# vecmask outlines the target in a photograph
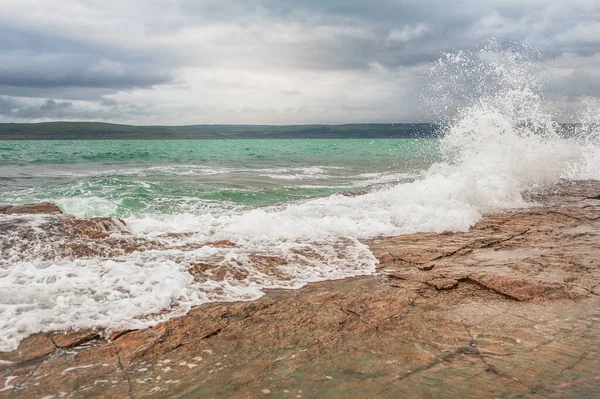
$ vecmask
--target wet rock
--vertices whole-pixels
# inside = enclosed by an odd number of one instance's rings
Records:
[[[41,334],[36,334],[24,339],[17,350],[12,352],[6,353],[0,352],[0,361],[21,364],[26,364],[37,359],[43,358],[55,352],[56,348],[51,339],[45,335]],[[0,362],[0,371],[2,368],[2,362]]]
[[[126,224],[118,218],[105,217],[99,218],[79,219],[71,215],[63,214],[51,214],[37,215],[16,214],[0,219],[0,253],[13,253],[22,260],[35,258],[49,260],[61,258],[104,257],[111,257],[159,247],[160,243],[132,236]]]
[[[120,219],[112,217],[95,217],[97,218],[81,219],[69,218],[59,227],[62,233],[67,236],[73,238],[89,238],[94,239],[101,238],[105,238],[114,233],[125,234],[131,234],[125,222]]]
[[[556,284],[535,283],[526,279],[513,278],[504,276],[484,275],[475,275],[469,276],[470,280],[509,298],[520,301],[525,301],[537,299],[562,299],[569,297],[563,286]]]
[[[54,204],[50,203],[41,203],[37,204],[33,204],[19,205],[14,206],[10,205],[0,205],[0,214],[61,214],[62,212],[58,206]]]
[[[100,334],[96,331],[86,330],[81,331],[60,332],[50,335],[49,337],[57,348],[63,349],[67,349],[78,346],[95,339],[99,338]]]
[[[431,282],[428,283],[433,286],[438,290],[449,290],[457,287],[458,285],[458,281],[453,279],[445,278],[440,278],[429,281]]]

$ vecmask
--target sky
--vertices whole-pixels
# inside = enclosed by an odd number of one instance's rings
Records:
[[[537,60],[547,79],[549,98],[557,109],[574,109],[585,97],[600,98],[600,2],[596,0],[433,0],[415,1],[391,0],[107,0],[0,0],[0,122],[35,122],[55,120],[96,121],[142,125],[363,123],[372,122],[421,122],[430,117],[422,102],[432,64],[444,53],[480,46],[492,37],[502,41],[527,42],[543,55]]]

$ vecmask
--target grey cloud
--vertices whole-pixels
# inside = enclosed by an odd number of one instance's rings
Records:
[[[111,107],[116,107],[118,106],[118,102],[112,99],[103,98],[100,102],[101,105]]]
[[[0,115],[7,115],[11,114],[14,110],[18,108],[17,104],[13,101],[8,100],[10,99],[0,97]]]
[[[576,96],[581,96],[600,97],[600,67],[595,73],[591,72],[583,71],[575,71],[568,81],[571,84],[567,85],[571,88],[570,92]]]
[[[575,102],[586,97],[600,98],[600,65],[593,70],[583,69],[576,69],[560,79],[552,78],[548,78],[545,87],[545,93],[547,98],[558,99],[565,101]]]
[[[23,103],[11,98],[0,97],[0,115],[7,117],[11,117],[21,119],[35,119],[50,116],[56,116],[64,114],[67,111],[72,108],[73,104],[67,101],[59,102],[49,99],[46,100],[41,104],[32,105]]]
[[[14,117],[21,119],[30,119],[49,118],[47,117],[62,119],[74,105],[70,102],[59,102],[49,99],[39,106],[20,107],[15,110],[13,108]]]
[[[493,0],[484,2],[473,0],[381,0],[369,2],[362,0],[212,0],[132,1],[105,0],[102,4],[82,0],[75,2],[58,4],[46,14],[25,13],[16,5],[4,7],[0,20],[0,95],[16,98],[52,98],[55,103],[46,110],[30,105],[16,108],[0,98],[0,114],[20,115],[24,118],[95,116],[120,119],[153,112],[163,118],[168,111],[177,119],[177,109],[159,106],[165,101],[160,86],[180,87],[180,93],[188,92],[191,99],[210,103],[205,94],[184,79],[186,69],[197,69],[196,76],[200,81],[204,70],[231,71],[225,82],[215,81],[209,88],[212,94],[243,90],[248,96],[247,102],[254,103],[252,91],[264,90],[253,78],[238,79],[235,71],[262,74],[265,70],[286,77],[312,71],[327,76],[343,73],[361,74],[366,80],[374,62],[388,70],[407,68],[408,73],[395,96],[387,92],[381,96],[382,105],[371,96],[373,116],[377,113],[376,107],[388,107],[381,115],[388,119],[394,107],[405,109],[410,106],[407,93],[417,92],[422,85],[422,76],[410,68],[437,61],[441,53],[475,46],[493,36],[501,40],[528,41],[545,53],[545,59],[559,59],[567,52],[583,59],[600,53],[599,31],[600,7],[595,0],[551,1]],[[589,71],[575,71],[570,78],[570,96],[597,95],[597,74]],[[142,93],[154,92],[151,110],[146,103],[140,110],[107,97],[121,93]],[[309,100],[305,90],[291,95],[298,82],[281,82],[272,92],[286,98],[292,107]],[[342,94],[352,91],[351,83],[335,83]],[[93,104],[90,111],[79,108],[80,100]],[[263,109],[278,105],[275,99]],[[199,106],[191,103],[180,108]]]
[[[70,86],[62,87],[53,87],[49,86],[45,87],[34,87],[14,86],[0,85],[0,95],[12,97],[37,98],[57,98],[72,101],[78,100],[85,101],[100,101],[107,95],[114,93],[114,89],[102,87],[95,88]]]
[[[53,65],[41,70],[37,67],[38,63],[33,64],[17,69],[13,69],[6,71],[0,71],[0,85],[8,86],[43,89],[76,87],[83,88],[101,88],[118,90],[152,86],[170,82],[173,78],[167,74],[155,74],[142,71],[138,72],[128,67],[127,71],[120,73],[109,71],[95,71],[92,66],[76,66],[68,64],[69,60],[64,60],[65,65]]]
[[[130,11],[143,6],[145,12],[129,16],[138,28],[153,33],[147,37],[147,48],[136,42],[144,38],[127,37],[100,45],[94,41],[83,42],[65,37],[54,31],[58,44],[51,44],[61,54],[71,48],[80,55],[83,47],[97,60],[100,56],[135,67],[140,76],[104,76],[100,74],[85,75],[85,69],[75,76],[74,85],[96,85],[104,79],[115,88],[145,86],[154,82],[163,83],[171,77],[163,72],[174,72],[179,66],[200,65],[215,67],[243,62],[249,67],[292,67],[334,69],[365,67],[368,62],[374,59],[392,66],[409,65],[436,60],[441,51],[472,45],[493,36],[514,40],[537,39],[563,33],[573,27],[571,19],[593,21],[598,9],[579,11],[570,6],[557,7],[558,2],[549,5],[542,2],[486,2],[441,0],[420,2],[382,0],[375,2],[352,0],[314,1],[270,0],[238,1],[202,1],[181,0],[167,3],[155,2],[130,2]],[[222,35],[212,38],[218,45],[208,42],[197,42],[186,44],[153,42],[156,37],[186,33],[186,29],[209,28],[216,25],[224,27]],[[298,36],[308,32],[307,40],[288,41],[273,39],[272,22],[291,28],[298,25],[304,27],[304,32],[289,31]],[[388,39],[395,32],[404,32],[414,26],[428,26],[438,34],[414,36],[410,40],[401,40],[391,44]],[[353,28],[364,31],[364,36],[344,34],[342,29],[328,31],[326,28]],[[145,66],[132,60],[123,60],[125,54],[147,57]],[[166,68],[158,73],[152,71],[157,62]],[[314,33],[320,29],[330,34],[323,36]],[[573,47],[571,42],[561,45]],[[145,69],[152,70],[144,76]],[[34,84],[40,84],[39,78]]]
[[[132,52],[122,47],[122,43],[100,43],[73,37],[67,37],[58,29],[41,30],[36,26],[7,26],[0,23],[0,94],[19,97],[58,98],[77,100],[97,100],[103,96],[119,90],[132,90],[138,88],[147,88],[172,82],[176,76],[173,69],[153,56],[143,51]]]
[[[20,87],[41,88],[77,87],[94,88],[123,89],[149,86],[166,83],[174,79],[171,71],[141,54],[136,57],[119,51],[103,48],[92,43],[87,44],[56,37],[52,38],[52,31],[45,35],[28,32],[20,32],[0,27],[0,51],[0,85]]]
[[[33,103],[24,101],[10,97],[0,97],[0,120],[8,122],[22,120],[28,121],[49,120],[110,120],[116,118],[123,120],[129,117],[119,108],[120,104],[108,100],[109,108],[100,103],[95,106],[89,107],[83,107],[70,101],[59,101],[52,99],[47,99],[41,103],[37,102]]]

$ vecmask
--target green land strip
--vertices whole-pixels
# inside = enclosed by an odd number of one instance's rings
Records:
[[[124,139],[314,139],[405,138],[429,138],[435,136],[437,129],[436,125],[423,123],[408,124],[404,123],[396,124],[355,124],[333,125],[202,125],[176,126],[138,126],[93,122],[48,122],[44,123],[8,123],[0,124],[0,140],[95,140]]]

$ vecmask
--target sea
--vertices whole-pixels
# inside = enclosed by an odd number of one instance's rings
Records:
[[[56,203],[64,211],[80,217],[113,216],[124,218],[191,213],[198,214],[210,212],[215,215],[235,209],[262,207],[412,180],[439,158],[439,141],[432,139],[325,139],[327,140],[138,140],[0,141],[0,161],[1,173],[0,204],[35,203],[46,201]]]
[[[568,135],[542,94],[535,65],[526,53],[494,46],[444,55],[432,68],[432,90],[426,94],[441,115],[442,133],[438,138],[413,139],[157,140],[0,141],[0,204],[55,203],[66,213],[80,218],[113,217],[123,219],[131,233],[113,233],[121,240],[148,240],[165,244],[114,256],[49,256],[48,246],[67,244],[46,239],[44,227],[53,216],[0,215],[0,351],[15,350],[22,339],[36,332],[89,328],[105,331],[143,328],[186,313],[192,307],[206,302],[252,300],[264,295],[266,289],[297,289],[311,282],[375,274],[378,262],[362,239],[422,232],[466,231],[487,213],[537,205],[526,200],[523,193],[550,188],[561,180],[600,179],[600,106],[595,101],[583,102]],[[218,265],[221,272],[195,279],[190,269],[199,265]],[[21,234],[15,225],[36,234]],[[452,107],[437,104],[442,100],[452,103]]]

